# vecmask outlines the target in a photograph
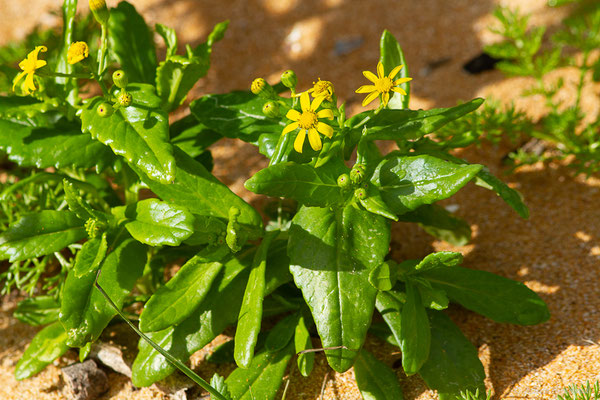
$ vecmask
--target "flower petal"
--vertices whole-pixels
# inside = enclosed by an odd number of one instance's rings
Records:
[[[286,117],[286,118],[291,119],[289,120],[297,121],[300,119],[301,113],[296,110],[292,109],[291,109],[287,112]]]
[[[26,73],[27,72],[23,72],[25,71],[21,72],[14,78],[12,90],[15,91],[15,86],[16,88],[17,83],[21,82],[20,81]]]
[[[317,131],[321,133],[329,138],[332,138],[333,134],[333,130],[334,131],[332,127],[322,122],[318,122],[317,125]],[[310,132],[309,134],[309,139],[310,137]]]
[[[369,80],[374,83],[376,83],[378,80],[377,76],[371,72],[369,71],[363,71],[363,75]]]
[[[377,98],[379,94],[379,92],[375,91],[370,94],[363,100],[362,105],[363,107],[367,105]]]
[[[379,61],[377,65],[377,72],[380,79],[384,77],[384,69],[383,65],[381,61]]]
[[[298,122],[293,122],[285,127],[282,132],[282,135],[284,135],[298,128],[299,125]]]
[[[310,110],[315,111],[316,111],[321,104],[325,99],[327,97],[323,96],[317,96],[319,97],[315,97],[310,106]]]
[[[316,129],[313,128],[308,131],[309,142],[313,150],[317,151],[321,150],[322,146],[322,143],[318,133]]]
[[[356,90],[355,93],[369,93],[376,90],[376,89],[375,85],[363,85]]]
[[[386,92],[382,94],[382,103],[384,107],[387,106],[388,102],[389,102],[390,94],[389,92]]]
[[[408,82],[412,80],[412,78],[408,77],[404,78],[401,78],[393,82],[393,85],[396,86],[400,84],[402,84]]]
[[[310,110],[310,101],[309,94],[308,92],[304,92],[300,97],[300,102],[302,111],[305,112]]]
[[[34,82],[34,74],[32,73],[28,73],[25,79],[25,88],[29,91],[31,92],[36,90],[37,89]]]
[[[406,96],[407,94],[407,92],[403,89],[399,87],[394,87],[390,89],[393,91],[399,93]]]
[[[38,69],[48,64],[47,63],[45,60],[37,60],[35,64],[35,69]]]
[[[294,142],[294,148],[298,153],[302,153],[302,150],[305,138],[306,133],[307,132],[303,129],[299,131],[297,136]]]
[[[327,118],[331,120],[334,118],[333,111],[329,109],[323,109],[319,111],[316,114],[318,118]]]
[[[393,80],[393,79],[403,67],[405,65],[399,65],[392,70],[388,76],[389,78]]]

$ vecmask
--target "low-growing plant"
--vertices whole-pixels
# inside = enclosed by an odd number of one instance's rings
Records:
[[[568,3],[577,3],[570,15],[564,19],[556,32],[548,36],[546,26],[531,28],[528,21],[529,17],[518,11],[500,7],[494,13],[499,26],[490,30],[502,36],[504,40],[485,47],[484,51],[499,61],[494,66],[507,75],[529,77],[534,80],[534,84],[522,92],[522,96],[540,96],[546,109],[542,117],[535,120],[511,106],[495,105],[476,112],[464,119],[443,127],[443,136],[455,133],[457,141],[461,139],[475,144],[482,138],[497,142],[501,133],[518,147],[508,155],[513,168],[542,161],[561,160],[571,156],[569,164],[579,173],[590,175],[600,170],[600,137],[597,132],[600,127],[600,117],[590,121],[581,107],[585,88],[600,81],[600,59],[593,53],[600,45],[600,7],[597,2],[577,0],[558,1],[552,0],[548,3],[553,6],[561,6]],[[556,94],[566,85],[562,76],[550,82],[549,74],[563,67],[577,68],[578,77],[572,99],[565,100]],[[513,123],[513,129],[504,129],[505,125]],[[498,122],[506,122],[499,126]]]
[[[577,385],[573,384],[565,389],[564,394],[557,396],[557,400],[596,400],[600,399],[600,382],[596,381],[592,386],[588,380],[585,384]]]
[[[433,141],[428,135],[476,110],[484,101],[478,98],[452,108],[409,110],[410,78],[400,45],[387,30],[382,34],[376,73],[362,72],[370,82],[356,91],[365,95],[364,106],[378,100],[378,107],[348,117],[331,82],[318,80],[310,90],[297,92],[297,75],[287,70],[275,86],[256,78],[250,90],[204,96],[190,103],[191,114],[169,125],[168,113],[183,105],[190,89],[208,70],[213,45],[224,36],[228,22],[217,24],[206,42],[179,55],[176,31],[158,23],[155,28],[166,45],[166,60],[158,61],[150,29],[132,5],[124,1],[110,11],[102,0],[90,0],[90,7],[102,29],[96,52],[72,32],[77,1],[64,1],[64,35],[53,62],[43,61],[47,48],[39,43],[10,75],[15,94],[0,98],[0,148],[19,166],[46,170],[35,183],[54,182],[60,203],[18,217],[0,237],[0,258],[12,263],[37,262],[50,255],[64,259],[65,247],[73,252],[63,265],[66,275],[55,298],[37,295],[18,304],[19,319],[47,326],[36,335],[15,368],[18,380],[33,376],[70,348],[78,348],[82,361],[117,313],[142,335],[133,368],[133,385],[146,387],[180,369],[218,399],[274,399],[291,359],[305,377],[313,370],[315,347],[321,348],[334,371],[343,372],[354,366],[357,385],[365,399],[399,399],[403,396],[395,372],[362,347],[369,330],[402,350],[402,367],[407,375],[417,374],[444,399],[459,399],[462,391],[485,393],[484,372],[477,350],[443,311],[452,301],[498,322],[528,325],[544,322],[550,317],[545,302],[523,284],[487,272],[461,267],[461,253],[437,251],[420,260],[390,260],[391,223],[418,222],[429,234],[459,245],[470,240],[470,225],[435,203],[453,195],[470,181],[498,193],[524,219],[529,213],[519,194],[479,165],[467,163],[448,152],[462,145],[451,140]],[[270,163],[244,184],[252,192],[273,197],[262,215],[209,173],[213,164],[208,147],[224,136],[254,144]],[[235,338],[216,349],[208,361],[234,361],[238,367],[225,379],[215,374],[210,386],[183,364],[231,325],[235,325]],[[375,141],[391,141],[399,148],[384,155]],[[176,262],[183,266],[165,283],[165,272]],[[276,317],[273,329],[261,333],[263,320]],[[140,321],[128,321],[137,312]],[[129,317],[120,311],[128,306]]]

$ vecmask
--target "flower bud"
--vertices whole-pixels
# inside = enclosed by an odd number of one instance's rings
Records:
[[[337,184],[340,188],[345,189],[349,187],[351,183],[348,174],[341,174],[337,179]]]
[[[110,14],[106,4],[105,0],[89,0],[89,7],[98,23],[104,26],[107,22]]]
[[[117,98],[117,104],[122,107],[127,107],[131,105],[132,103],[132,95],[128,92],[124,90],[122,90],[118,93]]]
[[[121,89],[125,89],[128,83],[128,77],[124,70],[118,70],[114,72],[112,76],[113,82],[117,87]]]
[[[273,88],[262,78],[257,78],[252,82],[251,89],[252,93],[262,98],[269,99],[273,99],[276,97]]]
[[[294,71],[290,70],[287,70],[281,74],[281,81],[283,85],[290,89],[294,90],[296,88],[297,82],[297,77]]]
[[[350,173],[350,178],[353,184],[359,184],[364,180],[366,172],[364,165],[360,164],[355,164],[352,169]]]
[[[103,102],[98,106],[96,110],[97,114],[101,117],[109,117],[113,112],[114,111],[112,105],[106,102]]]
[[[268,101],[270,102],[265,103],[262,109],[263,113],[268,117],[273,118],[279,117],[280,113],[279,106],[276,102],[272,101]]]
[[[365,189],[363,188],[357,188],[354,192],[354,197],[358,200],[363,200],[367,198],[367,193]]]

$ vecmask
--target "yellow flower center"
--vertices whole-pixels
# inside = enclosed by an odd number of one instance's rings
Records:
[[[298,122],[299,127],[302,129],[308,129],[315,128],[318,122],[318,119],[316,113],[310,110],[306,111],[304,111],[300,116]]]
[[[385,77],[378,79],[376,83],[375,84],[376,90],[381,93],[385,93],[390,91],[394,85],[393,86],[393,81],[388,77]]]

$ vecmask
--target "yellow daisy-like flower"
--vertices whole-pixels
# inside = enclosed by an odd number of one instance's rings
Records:
[[[381,102],[384,107],[388,104],[390,97],[390,91],[396,92],[406,96],[407,94],[405,90],[397,86],[412,80],[410,77],[403,78],[393,81],[394,78],[403,67],[403,65],[398,66],[393,69],[388,76],[384,76],[384,69],[383,65],[380,61],[377,66],[377,76],[369,71],[363,71],[364,76],[374,84],[362,86],[356,90],[356,93],[370,93],[362,102],[362,106],[366,106],[381,94]]]
[[[319,78],[317,82],[313,82],[314,87],[310,89],[306,92],[311,93],[314,98],[323,97],[325,100],[332,101],[332,97],[334,93],[334,89],[333,84],[329,81],[324,81]]]
[[[333,135],[333,128],[323,122],[319,122],[319,118],[327,118],[331,120],[334,118],[332,110],[328,109],[324,109],[316,111],[326,97],[316,97],[311,104],[308,92],[303,92],[300,97],[300,103],[302,112],[293,109],[289,110],[286,116],[290,120],[295,121],[286,126],[282,132],[282,136],[299,128],[300,129],[294,143],[294,149],[301,154],[306,134],[308,134],[310,146],[316,151],[322,149],[322,144],[319,132],[331,139]]]
[[[29,94],[37,89],[34,82],[34,75],[36,70],[48,64],[43,60],[38,60],[38,56],[39,52],[47,52],[47,46],[36,46],[34,50],[29,53],[26,59],[25,59],[19,63],[19,67],[21,68],[22,72],[18,74],[15,78],[13,85],[13,92],[17,84],[26,74],[24,89],[26,94]]]
[[[69,64],[75,64],[81,61],[89,56],[89,49],[87,43],[82,41],[78,41],[80,42],[75,42],[70,44],[67,54],[67,60]]]

